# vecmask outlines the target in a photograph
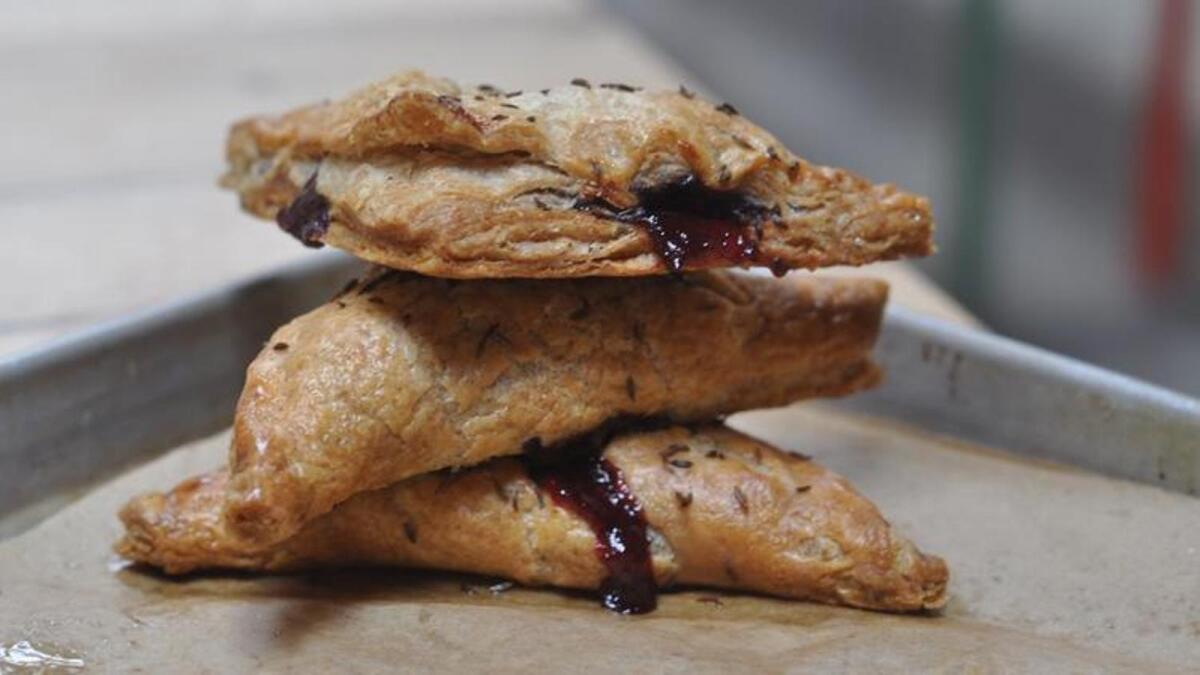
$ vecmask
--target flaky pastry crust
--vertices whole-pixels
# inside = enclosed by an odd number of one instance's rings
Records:
[[[880,375],[868,357],[880,324],[887,286],[875,280],[811,278],[790,283],[726,272],[620,279],[454,281],[380,270],[329,303],[279,329],[250,367],[236,413],[230,459],[231,476],[226,514],[231,530],[252,547],[277,543],[351,495],[444,467],[473,465],[495,456],[519,453],[530,441],[548,446],[594,429],[615,416],[664,416],[679,421],[703,421],[742,410],[783,405],[802,398],[846,394],[873,385]]]
[[[692,430],[680,428],[621,436],[609,444],[604,457],[618,468],[649,522],[653,572],[658,585],[704,585],[881,610],[910,611],[940,607],[945,602],[948,571],[942,559],[926,555],[893,530],[874,505],[856,492],[844,479],[814,463],[717,425]],[[220,513],[227,475],[223,470],[185,481],[168,493],[136,497],[120,512],[127,531],[115,548],[121,556],[178,574],[200,569],[227,568],[268,571],[365,564],[445,569],[506,577],[525,584],[595,589],[606,574],[596,552],[596,535],[580,517],[555,503],[528,475],[520,460],[505,458],[456,473],[445,471],[419,476],[382,489],[359,494],[303,527],[295,536],[271,548],[247,554],[225,529]]]
[[[848,171],[812,165],[791,153],[778,140],[725,104],[716,106],[687,91],[644,91],[633,87],[582,82],[541,91],[505,92],[489,87],[468,88],[414,71],[365,87],[340,100],[301,108],[282,115],[249,118],[232,126],[227,146],[228,169],[222,183],[238,192],[244,209],[274,219],[313,181],[311,198],[322,203],[321,222],[296,234],[311,244],[328,243],[372,262],[429,275],[460,278],[629,276],[659,273],[669,269],[647,229],[613,214],[638,205],[643,196],[690,179],[716,194],[738,194],[754,206],[754,254],[741,260],[701,255],[683,262],[684,269],[734,265],[768,265],[777,270],[863,263],[931,253],[933,222],[928,201],[888,185],[874,185]]]

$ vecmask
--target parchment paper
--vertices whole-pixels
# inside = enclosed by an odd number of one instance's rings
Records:
[[[545,590],[512,589],[494,595],[487,579],[392,570],[342,570],[287,577],[206,576],[177,581],[121,566],[108,550],[120,531],[114,513],[132,493],[161,488],[224,461],[225,434],[186,446],[101,487],[23,536],[0,544],[0,649],[23,641],[46,654],[77,659],[98,671],[191,672],[543,671],[706,672],[804,670],[998,672],[1188,671],[1200,666],[1200,500],[964,445],[889,423],[850,417],[811,403],[802,407],[737,416],[733,424],[789,448],[802,450],[851,478],[918,545],[949,560],[953,598],[942,616],[896,616],[706,591],[667,593],[655,614],[629,618],[605,613],[588,597]]]

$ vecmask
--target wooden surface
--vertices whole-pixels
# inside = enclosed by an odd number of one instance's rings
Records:
[[[390,2],[375,0],[171,3],[127,0],[114,3],[9,3],[0,13],[0,78],[5,91],[0,138],[7,159],[0,167],[0,223],[6,239],[0,258],[0,354],[28,348],[81,327],[217,285],[310,254],[271,225],[240,213],[234,196],[216,188],[226,126],[241,115],[284,108],[338,94],[360,84],[407,67],[518,88],[540,87],[580,77],[674,87],[678,82],[705,88],[597,6],[571,0],[522,0],[500,4],[481,0]],[[904,266],[871,268],[894,281],[896,301],[960,320],[966,314]]]

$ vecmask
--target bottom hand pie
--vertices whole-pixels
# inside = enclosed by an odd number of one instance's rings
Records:
[[[716,424],[692,429],[680,427],[628,433],[610,440],[594,436],[548,454],[495,459],[470,469],[423,474],[377,490],[361,493],[308,523],[294,536],[268,549],[247,552],[226,532],[221,513],[228,473],[220,471],[187,480],[166,494],[148,494],[132,500],[120,513],[127,532],[115,548],[122,556],[177,574],[199,569],[228,568],[269,571],[344,565],[386,565],[442,569],[506,577],[525,584],[601,590],[607,607],[628,613],[653,609],[657,588],[678,584],[718,587],[888,611],[915,611],[943,606],[948,572],[943,560],[923,554],[893,530],[877,509],[840,477],[798,455],[787,453]]]

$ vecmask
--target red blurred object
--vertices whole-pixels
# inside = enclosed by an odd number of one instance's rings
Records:
[[[1138,216],[1137,259],[1139,276],[1145,285],[1155,289],[1161,288],[1171,280],[1178,267],[1185,213],[1186,129],[1184,118],[1184,83],[1189,19],[1191,0],[1161,0],[1158,33],[1155,49],[1152,79],[1143,123],[1137,199]]]

